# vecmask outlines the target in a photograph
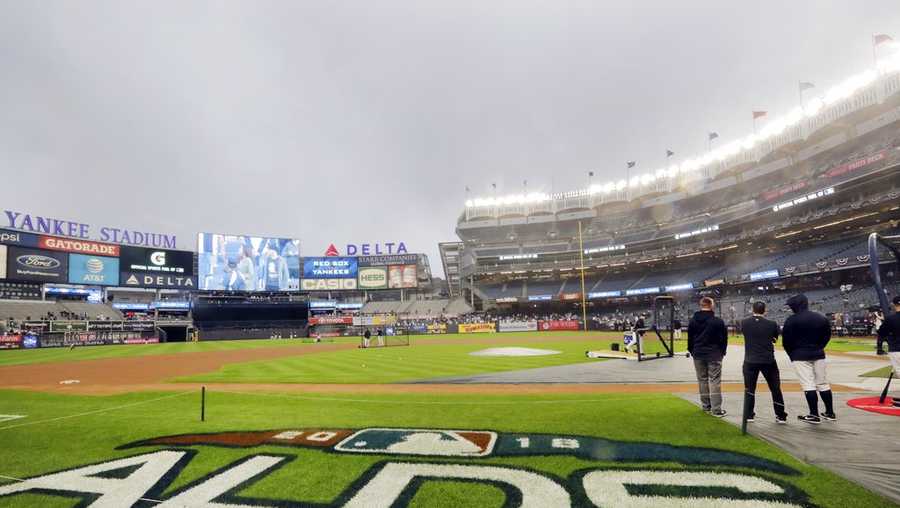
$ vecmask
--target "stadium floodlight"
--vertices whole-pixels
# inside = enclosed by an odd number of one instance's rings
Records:
[[[531,203],[563,198],[577,197],[616,191],[650,185],[662,177],[674,178],[686,176],[715,162],[722,162],[738,154],[743,150],[750,150],[760,143],[783,133],[789,128],[796,126],[805,119],[813,118],[822,113],[825,108],[846,100],[872,84],[878,79],[879,75],[900,71],[900,51],[896,51],[892,54],[878,60],[877,69],[870,69],[849,77],[826,91],[821,97],[813,97],[802,107],[795,107],[786,114],[772,119],[757,132],[721,146],[697,158],[684,160],[681,164],[675,164],[664,170],[632,176],[627,180],[594,185],[587,189],[552,195],[542,194],[536,198],[510,196],[498,198],[477,199],[466,201],[466,207],[494,206],[508,204]]]

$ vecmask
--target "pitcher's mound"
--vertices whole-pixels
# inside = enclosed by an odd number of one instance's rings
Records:
[[[470,353],[468,354],[475,356],[541,356],[558,354],[562,353],[560,351],[552,350],[528,348],[516,347],[504,347],[500,348],[490,348]]]

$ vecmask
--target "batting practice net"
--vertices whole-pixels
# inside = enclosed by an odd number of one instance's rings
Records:
[[[884,236],[872,232],[868,239],[868,252],[871,275],[873,279],[873,285],[877,294],[879,305],[885,315],[893,314],[893,307],[890,303],[895,296],[900,293],[900,235]]]

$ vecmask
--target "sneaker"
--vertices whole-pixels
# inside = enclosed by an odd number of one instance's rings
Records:
[[[880,356],[881,355],[887,355],[887,352],[883,350],[878,350],[876,354]]]
[[[801,421],[812,424],[816,424],[816,425],[821,423],[821,420],[819,416],[815,415],[802,415],[797,417]]]
[[[710,413],[711,412],[711,408],[702,408],[702,411],[706,413]]]
[[[718,410],[710,413],[713,416],[717,418],[721,418],[727,415],[727,412],[724,410]]]
[[[776,424],[787,424],[787,415],[783,415],[785,416],[776,416],[775,420]]]
[[[825,420],[832,421],[836,421],[836,415],[833,413],[824,412],[826,413],[822,413],[821,418]]]
[[[747,422],[754,422],[755,420],[755,414],[749,415],[746,419]]]
[[[893,407],[900,408],[900,401],[895,400],[892,404]]]

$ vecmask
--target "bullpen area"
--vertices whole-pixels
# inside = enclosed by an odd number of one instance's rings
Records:
[[[888,507],[900,502],[895,482],[883,478],[900,470],[900,454],[896,447],[899,417],[846,406],[847,401],[878,395],[885,379],[859,376],[887,365],[872,354],[869,342],[833,343],[829,366],[839,401],[839,421],[812,427],[792,419],[786,427],[767,421],[769,397],[758,396],[757,420],[743,436],[739,425],[741,347],[730,348],[724,372],[727,419],[714,419],[696,407],[689,360],[681,356],[650,361],[587,358],[585,351],[610,350],[622,335],[596,331],[412,336],[411,346],[360,349],[358,337],[311,344],[294,339],[135,345],[0,352],[0,506],[444,506],[448,507],[559,506]],[[801,401],[789,364],[779,356],[789,406]]]

